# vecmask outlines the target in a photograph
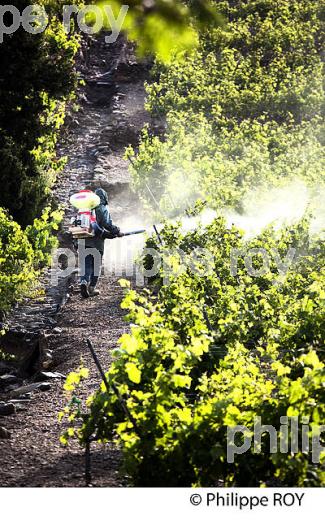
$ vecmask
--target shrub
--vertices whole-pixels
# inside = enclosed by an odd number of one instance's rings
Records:
[[[322,117],[324,113],[323,72],[321,49],[323,21],[317,1],[310,2],[281,0],[276,6],[271,2],[258,0],[248,3],[222,1],[215,4],[229,22],[226,26],[201,32],[199,48],[183,56],[176,55],[174,60],[169,66],[155,65],[154,80],[148,87],[148,108],[155,116],[167,118],[167,130],[163,137],[152,135],[149,129],[144,130],[139,150],[128,149],[128,155],[132,160],[133,185],[147,205],[155,207],[148,186],[159,203],[161,213],[171,215],[180,210],[189,205],[200,195],[213,207],[225,205],[240,208],[242,197],[255,187],[269,188],[288,182],[293,178],[300,178],[308,185],[317,186],[323,177],[324,162]]]
[[[0,311],[7,311],[18,300],[27,295],[35,282],[38,273],[40,268],[49,265],[51,256],[50,253],[52,249],[57,243],[52,231],[57,229],[61,216],[59,212],[50,212],[47,208],[40,219],[36,219],[25,231],[0,207]]]
[[[240,425],[252,429],[255,417],[261,417],[262,424],[271,424],[279,430],[281,416],[308,417],[311,428],[323,423],[325,410],[322,401],[324,367],[319,358],[323,356],[324,331],[322,325],[324,298],[323,257],[317,243],[309,243],[307,223],[302,223],[295,228],[276,232],[268,230],[247,244],[238,229],[226,229],[223,219],[217,219],[208,228],[183,235],[174,225],[161,233],[165,246],[161,251],[170,270],[167,284],[162,285],[162,277],[155,281],[161,285],[157,298],[145,291],[142,295],[130,289],[122,305],[129,311],[128,318],[133,325],[131,333],[123,335],[112,365],[107,374],[110,391],[102,384],[99,390],[87,400],[87,412],[68,408],[69,421],[78,425],[74,431],[73,424],[62,437],[64,443],[75,433],[83,445],[90,437],[102,442],[114,439],[122,447],[125,468],[135,485],[179,486],[192,485],[214,486],[221,480],[226,485],[318,485],[322,477],[321,466],[314,463],[310,453],[269,454],[267,447],[267,438],[263,437],[261,453],[249,453],[237,457],[233,465],[227,462],[227,426]],[[286,277],[279,276],[274,259],[270,260],[270,271],[255,277],[249,275],[243,258],[239,260],[236,274],[230,272],[230,254],[233,249],[245,250],[264,246],[270,257],[275,248],[283,258],[290,246],[304,253],[288,271]],[[205,261],[197,259],[192,270],[180,268],[180,255],[171,251],[171,245],[181,248],[189,255],[199,247],[210,251],[212,262],[207,275]]]
[[[1,173],[3,181],[0,197],[0,205],[9,210],[10,214],[23,226],[30,224],[42,211],[49,193],[50,186],[63,163],[56,158],[55,146],[59,129],[64,121],[64,106],[73,94],[77,81],[74,65],[74,57],[78,49],[78,38],[74,35],[66,35],[58,18],[52,15],[47,29],[41,34],[30,34],[21,27],[9,37],[5,36],[0,48],[0,58],[2,65],[0,76],[0,139]],[[21,11],[30,3],[23,0],[13,2]],[[57,2],[56,9],[60,12],[62,5]]]

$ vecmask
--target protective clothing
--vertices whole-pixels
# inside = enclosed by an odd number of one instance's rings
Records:
[[[108,204],[108,196],[104,189],[98,188],[94,193],[100,198],[100,205],[95,208],[97,225],[105,232],[103,233],[96,233],[96,236],[89,238],[85,238],[85,244],[86,248],[95,248],[102,253],[104,252],[104,246],[105,238],[112,238],[118,236],[120,232],[120,230],[117,226],[113,225],[112,220],[110,216]]]

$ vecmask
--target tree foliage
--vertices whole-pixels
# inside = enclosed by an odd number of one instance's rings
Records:
[[[323,123],[324,107],[322,51],[324,30],[323,13],[317,2],[279,0],[275,3],[262,0],[250,2],[215,1],[216,8],[229,22],[224,26],[201,31],[198,49],[180,56],[177,52],[174,61],[167,66],[157,63],[154,70],[154,81],[148,85],[148,108],[157,117],[166,118],[167,130],[163,136],[154,135],[149,128],[144,131],[139,150],[128,149],[128,155],[132,161],[134,185],[148,205],[152,202],[147,186],[151,189],[163,213],[170,208],[170,197],[182,208],[201,195],[213,208],[228,205],[239,208],[244,195],[256,186],[267,191],[271,186],[280,186],[300,177],[307,185],[319,188],[319,184],[324,182]]]
[[[52,16],[44,33],[30,34],[21,27],[10,36],[4,36],[4,41],[0,46],[0,58],[2,65],[0,76],[0,162],[2,186],[0,197],[0,205],[9,210],[12,216],[21,224],[25,226],[38,216],[44,206],[56,173],[63,164],[56,159],[55,147],[58,131],[64,120],[64,105],[76,86],[76,77],[74,69],[74,56],[77,50],[77,38],[72,35],[68,37],[63,31],[63,27],[57,16]],[[13,3],[21,12],[30,2],[19,0]],[[59,14],[62,6],[58,3],[56,7]]]
[[[64,32],[62,22],[62,1],[33,2],[44,5],[50,20],[45,31],[38,34],[30,34],[21,27],[11,35],[4,35],[4,40],[0,45],[1,70],[0,75],[0,168],[1,174],[0,207],[1,223],[0,263],[0,311],[7,310],[28,291],[33,284],[40,269],[49,263],[51,250],[56,243],[55,234],[61,217],[60,212],[47,208],[51,187],[58,173],[62,170],[65,160],[57,158],[56,145],[60,128],[64,122],[66,103],[72,99],[77,82],[75,67],[75,56],[78,49],[79,37],[75,34],[68,35]],[[32,3],[24,0],[17,0],[12,4],[21,12]],[[8,26],[11,22],[8,13],[4,17],[4,21]]]
[[[224,20],[214,8],[213,3],[208,0],[178,0],[174,1],[168,0],[132,0],[127,3],[128,9],[122,27],[128,38],[136,42],[137,53],[141,56],[151,54],[161,63],[171,63],[175,46],[183,52],[197,47],[197,31],[203,26],[220,26]],[[116,19],[122,6],[126,5],[123,1],[115,0],[107,4],[112,8]],[[98,6],[104,6],[108,2],[102,1]],[[106,19],[106,24],[110,28],[112,24]]]

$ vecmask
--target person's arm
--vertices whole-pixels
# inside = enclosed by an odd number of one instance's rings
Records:
[[[96,210],[96,214],[98,225],[106,230],[110,233],[115,236],[118,236],[120,233],[120,229],[116,226],[113,223],[108,209],[106,206],[102,206]]]

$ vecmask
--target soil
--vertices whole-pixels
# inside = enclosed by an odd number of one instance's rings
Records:
[[[151,121],[144,109],[145,92],[144,81],[148,75],[148,65],[136,61],[132,46],[121,38],[113,45],[107,46],[103,35],[83,49],[79,65],[79,72],[87,84],[80,92],[81,108],[77,113],[71,112],[69,118],[69,129],[61,146],[61,154],[68,155],[69,160],[65,171],[58,180],[54,192],[56,198],[65,208],[64,228],[59,237],[61,246],[71,247],[65,231],[73,212],[68,204],[69,195],[82,188],[100,186],[109,190],[111,216],[117,224],[129,217],[131,223],[139,209],[139,202],[130,189],[130,181],[127,162],[123,158],[125,147],[131,144],[136,145],[143,124]],[[120,305],[124,292],[118,283],[120,273],[110,274],[108,269],[99,282],[100,296],[83,300],[78,289],[78,279],[69,280],[69,289],[65,286],[59,290],[60,302],[53,301],[53,292],[47,272],[42,281],[46,294],[45,302],[29,300],[15,309],[9,320],[13,323],[19,322],[25,334],[31,329],[35,335],[35,321],[40,324],[36,332],[46,338],[46,350],[51,353],[51,370],[65,375],[79,367],[81,363],[90,369],[90,377],[85,381],[81,393],[85,398],[99,387],[100,377],[86,344],[86,339],[91,338],[104,370],[109,366],[113,350],[117,347],[119,337],[130,329]],[[0,425],[11,433],[10,439],[0,439],[0,487],[84,487],[85,456],[83,451],[75,440],[65,448],[58,441],[64,425],[58,424],[58,414],[67,403],[68,397],[63,388],[64,378],[52,380],[48,391],[34,391],[16,413],[7,417],[0,417]],[[125,486],[128,478],[121,471],[121,455],[116,445],[92,446],[92,486]],[[13,386],[0,394],[0,401],[9,402]],[[51,321],[46,322],[39,317],[51,306]],[[29,384],[32,379],[24,379],[21,384]],[[107,248],[111,247],[112,242],[108,241]],[[131,272],[130,281],[134,281]]]

